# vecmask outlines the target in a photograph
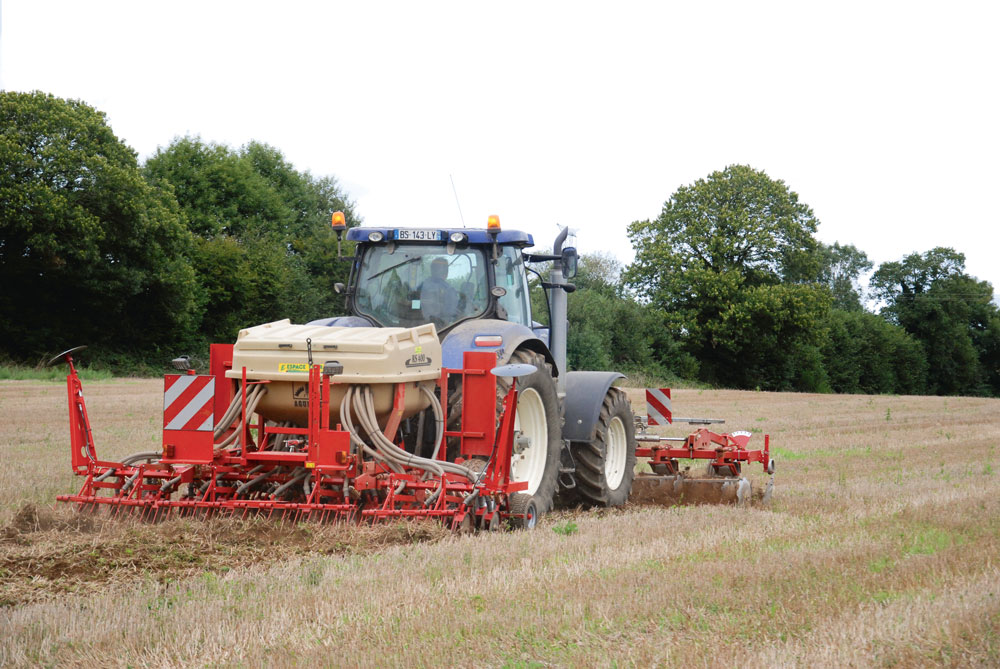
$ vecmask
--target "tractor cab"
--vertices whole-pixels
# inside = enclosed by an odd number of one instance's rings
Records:
[[[352,266],[347,296],[347,313],[383,327],[411,327],[432,322],[440,333],[445,333],[460,323],[471,320],[495,319],[533,327],[527,277],[522,249],[534,245],[531,235],[517,231],[504,231],[497,229],[440,229],[354,228],[347,231],[347,240],[358,242]]]

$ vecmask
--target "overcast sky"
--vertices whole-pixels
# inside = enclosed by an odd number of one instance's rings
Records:
[[[338,178],[368,225],[461,226],[449,175],[453,176],[467,225],[483,227],[489,214],[499,214],[504,227],[530,231],[540,245],[550,244],[558,223],[578,228],[580,252],[610,251],[627,263],[633,256],[625,228],[633,220],[655,217],[674,190],[729,164],[746,163],[786,182],[820,219],[819,239],[857,245],[877,263],[944,244],[966,253],[968,272],[1000,285],[998,189],[1000,182],[1000,2],[792,2],[574,3],[514,2],[136,2],[1,0],[0,87],[81,99],[106,112],[113,130],[144,158],[180,134],[238,146],[252,139],[278,146],[297,168]]]

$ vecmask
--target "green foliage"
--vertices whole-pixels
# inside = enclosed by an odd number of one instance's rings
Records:
[[[0,364],[0,380],[18,380],[49,381],[65,384],[67,373],[66,366],[40,367],[30,367],[14,364]],[[99,381],[113,379],[113,374],[109,371],[104,369],[84,368],[77,367],[79,377],[86,381]]]
[[[241,327],[287,317],[300,322],[343,313],[343,303],[333,284],[346,281],[349,264],[336,261],[337,243],[328,223],[331,211],[344,210],[349,227],[360,222],[334,179],[297,171],[276,148],[254,141],[236,150],[190,137],[179,138],[139,167],[135,153],[113,134],[103,114],[81,102],[39,93],[0,93],[0,282],[0,360],[34,361],[85,342],[92,369],[152,373],[181,350],[199,355],[208,341],[232,341]],[[990,284],[966,275],[964,255],[944,246],[881,265],[871,279],[869,297],[884,304],[881,317],[864,311],[859,279],[873,264],[854,245],[822,245],[813,238],[819,221],[785,184],[747,166],[733,165],[675,191],[655,220],[633,222],[628,229],[637,257],[627,270],[609,254],[583,255],[568,306],[568,356],[571,369],[642,371],[646,376],[694,378],[722,386],[864,393],[1000,394],[1000,316]],[[0,368],[0,378],[47,378],[63,374],[10,365]],[[535,319],[546,322],[548,313],[541,289],[532,292]]]
[[[838,243],[828,246],[821,243],[818,249],[818,255],[820,259],[820,270],[816,280],[830,288],[834,308],[858,312],[863,311],[862,292],[859,283],[860,276],[873,268],[873,264],[864,252],[851,245],[842,245]]]
[[[821,260],[818,245],[812,235],[818,223],[812,212],[785,184],[749,167],[736,165],[677,190],[665,204],[657,220],[633,222],[628,229],[637,257],[625,274],[629,286],[665,315],[671,332],[687,352],[699,361],[702,380],[731,386],[788,389],[824,390],[828,387],[817,350],[823,339],[823,321],[832,301],[827,288],[803,282],[820,274]]]
[[[6,168],[0,174],[0,328],[1,354],[28,362],[81,343],[89,343],[88,359],[122,371],[155,370],[181,350],[199,354],[207,341],[233,341],[239,327],[285,317],[303,321],[342,312],[342,299],[333,292],[334,282],[346,280],[348,263],[336,262],[336,241],[328,223],[331,211],[344,210],[349,226],[358,222],[335,181],[296,171],[275,148],[252,142],[239,150],[180,137],[140,168],[133,151],[114,136],[103,114],[82,103],[39,93],[24,94],[0,92],[0,159]]]
[[[840,393],[897,394],[915,394],[923,392],[926,384],[927,364],[921,343],[899,327],[888,322],[880,316],[866,312],[846,311],[834,308],[830,313],[827,325],[828,336],[821,349],[831,388]]]
[[[197,240],[193,259],[205,300],[204,317],[198,330],[210,341],[230,341],[241,327],[280,318],[301,322],[343,312],[342,298],[334,293],[333,284],[347,279],[348,263],[336,261],[336,239],[330,228],[330,214],[337,209],[345,212],[349,227],[358,224],[351,207],[332,178],[318,178],[296,171],[277,149],[254,141],[237,150],[184,136],[149,159],[143,168],[148,180],[174,192],[184,219]],[[352,250],[345,243],[345,254]]]
[[[734,165],[677,190],[665,204],[659,217],[653,221],[639,221],[630,225],[629,234],[636,252],[636,261],[627,271],[628,282],[643,295],[664,307],[690,308],[688,289],[711,278],[732,274],[738,277],[726,282],[752,286],[779,283],[782,279],[797,280],[803,276],[814,276],[818,271],[817,243],[812,236],[818,223],[810,209],[785,184],[747,166]]]
[[[578,526],[573,520],[568,520],[552,527],[553,531],[558,534],[564,536],[570,536],[578,531]]]
[[[887,262],[880,266],[871,279],[871,287],[874,297],[889,303],[888,315],[898,318],[897,304],[903,304],[909,296],[925,293],[940,279],[964,276],[965,255],[945,247],[937,247],[923,254],[915,253],[904,257],[901,261]]]
[[[927,378],[926,391],[938,394],[997,394],[1000,390],[1000,312],[992,302],[993,290],[989,282],[977,280],[965,274],[964,255],[949,248],[938,247],[923,254],[911,254],[896,262],[887,262],[876,271],[871,282],[874,294],[886,303],[882,313],[891,321],[898,324],[922,344],[930,372]]]
[[[568,296],[568,312],[567,355],[569,368],[575,370],[611,370],[627,372],[637,369],[651,376],[692,378],[696,374],[697,364],[691,356],[682,351],[666,329],[663,314],[650,306],[640,304],[622,290],[620,278],[623,266],[612,256],[598,253],[581,255],[578,274],[574,280],[577,290]],[[547,306],[540,287],[532,290],[532,309],[536,320],[548,323]]]
[[[196,275],[190,263],[192,240],[170,195],[146,183],[137,164],[135,153],[112,133],[103,114],[79,101],[59,99],[43,93],[0,92],[0,223],[0,338],[5,353],[23,361],[83,343],[98,347],[150,352],[185,341],[198,319],[200,308]]]

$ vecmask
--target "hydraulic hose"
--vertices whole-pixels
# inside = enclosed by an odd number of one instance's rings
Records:
[[[444,471],[465,477],[473,484],[476,480],[476,474],[466,467],[453,463],[425,458],[411,454],[399,447],[386,437],[379,428],[374,408],[374,397],[370,386],[363,386],[360,393],[361,405],[361,417],[368,435],[383,454],[400,462],[401,464],[423,470],[430,470],[442,476]],[[434,410],[440,409],[439,403]]]
[[[182,476],[178,475],[170,479],[161,485],[160,492],[165,493],[173,486],[180,482]]]
[[[392,471],[396,473],[400,473],[404,470],[393,462],[382,456],[382,454],[368,446],[360,436],[353,424],[350,406],[352,396],[357,387],[351,386],[347,390],[341,403],[341,422],[344,427],[347,427],[352,442],[365,454],[379,462],[384,464]]]
[[[236,394],[230,404],[223,416],[216,424],[214,428],[214,439],[218,440],[229,427],[236,418],[240,409],[241,403],[241,394]]]
[[[124,467],[129,465],[138,460],[152,460],[161,458],[161,452],[151,452],[141,452],[130,455],[123,459],[120,464]],[[102,481],[111,476],[115,475],[116,469],[112,468],[105,472],[95,479],[95,481]]]
[[[122,492],[128,492],[131,488],[135,482],[138,477],[139,477],[140,471],[136,471],[131,477],[129,477],[122,487]]]
[[[355,399],[355,407],[363,427],[376,450],[385,458],[404,468],[408,466],[424,470],[431,469],[438,474],[443,474],[443,470],[435,463],[421,465],[422,458],[418,458],[397,447],[386,438],[379,427],[373,410],[369,404],[370,387],[366,386],[356,388]]]
[[[279,471],[282,467],[280,467],[256,477],[241,484],[237,489],[235,495],[239,496],[247,492],[258,484]],[[262,464],[255,467],[248,472],[247,475],[251,476],[262,470],[266,466]]]
[[[310,470],[304,470],[300,473],[295,475],[289,480],[277,488],[272,495],[273,498],[277,498],[289,489],[297,484],[302,482],[304,478],[308,477],[310,474]],[[305,468],[296,468],[297,471]]]
[[[443,411],[440,403],[434,393],[421,384],[418,389],[429,399],[434,416],[436,427],[436,431],[433,451],[430,457],[433,460],[437,460],[445,429]],[[423,413],[420,417],[423,418]]]
[[[248,420],[251,415],[256,411],[257,406],[267,390],[265,385],[259,385],[247,396],[247,409],[244,421]],[[244,422],[241,422],[235,430],[222,442],[215,447],[216,451],[222,450],[232,444],[241,435]],[[228,423],[223,424],[223,432],[228,428],[232,421],[231,419]],[[239,402],[237,411],[243,403]],[[234,402],[235,403],[239,399],[239,395]]]

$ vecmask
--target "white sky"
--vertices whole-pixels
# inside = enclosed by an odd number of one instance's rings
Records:
[[[580,252],[610,251],[627,263],[633,257],[625,227],[633,220],[654,217],[674,190],[731,163],[746,163],[784,180],[817,213],[820,240],[856,244],[877,263],[944,244],[966,253],[968,272],[999,285],[997,196],[1000,179],[1000,2],[792,2],[564,3],[528,2],[137,2],[1,0],[0,87],[83,99],[106,113],[115,132],[144,158],[182,134],[238,146],[253,138],[277,146],[300,169],[339,178],[368,225],[461,225],[448,175],[453,175],[467,225],[483,226],[489,214],[499,214],[504,227],[531,231],[540,245],[550,244],[558,223],[578,227]]]

